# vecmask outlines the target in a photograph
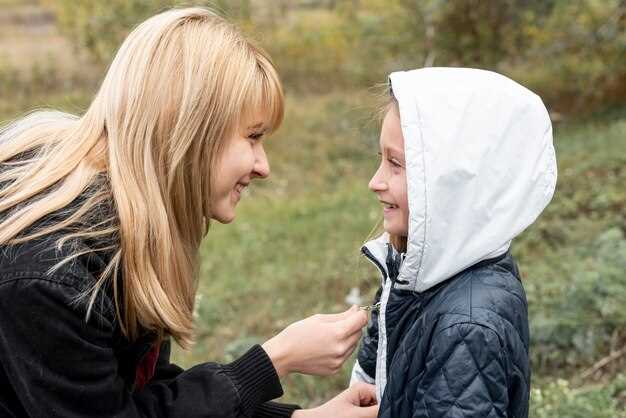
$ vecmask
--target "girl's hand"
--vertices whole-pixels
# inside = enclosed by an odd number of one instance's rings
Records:
[[[290,325],[277,335],[262,345],[272,361],[277,372],[280,377],[293,372],[324,376],[336,373],[354,350],[362,334],[362,328],[367,324],[368,318],[367,313],[361,310],[355,305],[346,311],[338,314],[317,314]]]
[[[351,418],[355,417],[362,418],[373,418],[377,416],[379,407],[376,403],[375,386],[359,382],[326,403],[316,408],[307,410],[296,410],[292,415],[293,418],[325,418],[329,417],[338,418]]]

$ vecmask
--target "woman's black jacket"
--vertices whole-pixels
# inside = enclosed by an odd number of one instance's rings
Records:
[[[296,406],[267,402],[284,394],[271,360],[258,344],[231,364],[202,363],[185,371],[169,361],[170,349],[169,341],[165,341],[152,362],[153,376],[141,389],[135,380],[148,352],[156,352],[151,336],[147,335],[134,342],[129,342],[118,329],[111,298],[104,291],[94,305],[90,318],[86,321],[86,301],[77,301],[78,296],[94,282],[94,273],[103,267],[103,259],[97,255],[82,256],[48,276],[44,273],[65,254],[52,248],[54,235],[14,246],[0,247],[0,417],[253,417],[290,417]],[[75,246],[86,245],[86,241],[78,241]]]

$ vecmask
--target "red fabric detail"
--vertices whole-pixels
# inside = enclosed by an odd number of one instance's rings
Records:
[[[157,362],[159,355],[160,349],[160,345],[156,344],[149,352],[144,355],[137,366],[136,370],[135,383],[135,390],[140,390],[151,380],[154,375]]]

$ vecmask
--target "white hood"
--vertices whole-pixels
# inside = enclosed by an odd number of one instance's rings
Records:
[[[549,116],[540,98],[529,90],[500,74],[483,70],[460,68],[425,68],[390,74],[391,88],[399,103],[401,125],[404,138],[409,207],[409,225],[407,255],[399,273],[399,279],[407,281],[407,285],[396,284],[397,288],[421,292],[449,278],[468,267],[484,259],[495,257],[508,249],[512,239],[533,223],[552,198],[555,189],[557,170]]]

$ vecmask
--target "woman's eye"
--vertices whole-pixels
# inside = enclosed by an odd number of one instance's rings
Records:
[[[264,134],[259,132],[260,133],[253,133],[249,135],[248,134],[248,138],[256,141],[262,138]]]

